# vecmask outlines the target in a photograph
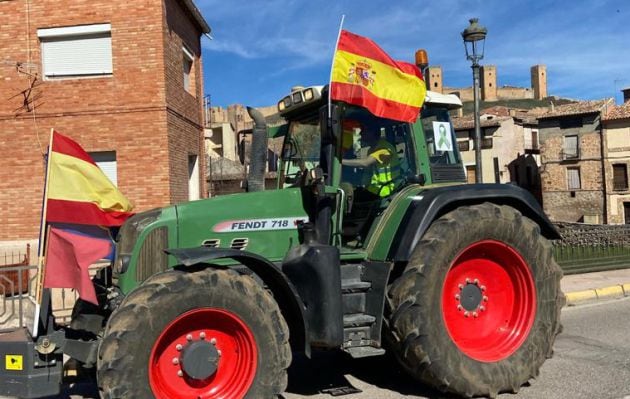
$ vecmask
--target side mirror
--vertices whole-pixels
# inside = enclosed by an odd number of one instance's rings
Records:
[[[294,159],[297,155],[297,149],[293,140],[289,138],[290,139],[286,140],[284,146],[282,156],[283,160],[290,160]]]
[[[407,179],[408,181],[409,182],[413,184],[418,184],[422,186],[424,186],[426,183],[426,178],[424,174],[418,174],[420,175],[415,175],[411,176]]]

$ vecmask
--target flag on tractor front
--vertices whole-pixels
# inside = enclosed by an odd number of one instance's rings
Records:
[[[407,122],[415,122],[425,99],[426,93],[426,87],[420,70],[414,65],[406,62],[394,60],[370,39],[342,30],[334,57],[331,78],[330,91],[331,99],[339,100],[366,108],[376,116]]]
[[[48,177],[46,222],[54,222],[110,226],[120,226],[131,215],[132,205],[96,164],[90,156],[79,144],[67,137],[53,130],[48,162],[49,172]]]
[[[97,304],[97,298],[88,271],[89,266],[101,259],[108,258],[112,259],[114,247],[109,228],[121,226],[126,219],[132,215],[132,204],[116,187],[96,164],[87,152],[75,141],[53,130],[48,153],[47,174],[41,232],[47,232],[45,246],[40,249],[40,259],[45,259],[45,268],[41,265],[38,274],[38,288],[43,277],[42,288],[75,288],[82,299]]]
[[[102,259],[108,259],[113,260],[114,252],[114,244],[108,229],[96,226],[80,225],[59,225],[55,224],[49,229],[46,258],[46,266],[44,280],[44,288],[72,288],[76,289],[81,299],[98,305],[96,293],[89,274],[88,268],[96,262]]]

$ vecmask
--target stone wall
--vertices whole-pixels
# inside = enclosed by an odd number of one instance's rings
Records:
[[[630,246],[630,225],[598,225],[575,223],[555,223],[556,227],[562,236],[562,240],[555,241],[553,245],[562,246]]]
[[[526,99],[534,99],[534,92],[529,88],[506,86],[496,88],[496,97],[490,100],[503,100]],[[472,87],[457,88],[449,87],[444,87],[442,91],[446,94],[456,94],[464,102],[473,101],[473,92]]]
[[[578,191],[543,191],[542,195],[544,208],[545,212],[552,221],[563,222],[579,222],[584,221],[603,222],[603,191],[594,191],[580,190]]]

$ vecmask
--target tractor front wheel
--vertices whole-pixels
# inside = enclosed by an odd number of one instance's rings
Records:
[[[275,398],[285,389],[287,382],[286,370],[291,361],[288,328],[273,297],[251,278],[228,270],[208,269],[194,272],[170,271],[151,277],[128,296],[110,318],[99,352],[98,377],[99,387],[104,398],[165,399],[230,398]]]
[[[457,208],[434,222],[416,248],[404,273],[389,287],[387,314],[387,337],[400,363],[412,376],[441,390],[469,397],[482,395],[493,397],[504,391],[517,392],[520,386],[539,373],[539,368],[552,353],[552,347],[560,328],[560,310],[564,302],[559,283],[562,273],[552,256],[550,243],[541,236],[538,225],[511,207],[485,204]]]

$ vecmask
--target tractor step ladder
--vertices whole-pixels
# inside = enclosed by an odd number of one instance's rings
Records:
[[[342,290],[342,298],[344,310],[343,322],[344,334],[343,350],[355,358],[382,355],[386,351],[380,347],[380,320],[382,312],[382,305],[378,307],[378,301],[374,301],[374,297],[381,294],[373,291],[373,283],[365,279],[367,266],[362,264],[347,264],[341,266]]]

